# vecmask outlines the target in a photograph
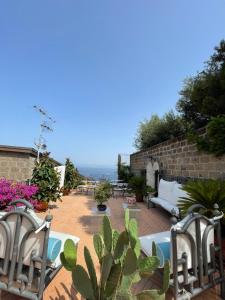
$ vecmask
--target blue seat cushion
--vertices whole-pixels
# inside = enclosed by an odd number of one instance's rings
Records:
[[[60,239],[50,237],[48,241],[47,258],[49,261],[54,262],[58,255],[59,255],[62,243]]]
[[[160,262],[160,267],[163,267],[166,260],[170,260],[170,242],[162,242],[160,243],[156,243],[156,249],[158,258],[159,256]]]

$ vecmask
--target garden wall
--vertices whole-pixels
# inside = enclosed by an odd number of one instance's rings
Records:
[[[0,152],[0,178],[3,177],[14,180],[20,181],[24,181],[30,178],[31,178],[32,172],[34,166],[34,162],[35,158],[30,156],[29,154],[22,153]]]
[[[19,181],[26,181],[26,180],[31,178],[32,176],[33,169],[35,164],[35,160],[37,157],[37,152],[35,149],[27,147],[20,147],[12,146],[0,145],[0,178],[4,177],[7,179]],[[58,166],[61,164],[55,160],[51,158],[52,162],[56,165],[54,166]]]
[[[139,175],[143,174],[149,161],[157,161],[160,167],[159,174],[165,179],[183,181],[177,179],[182,178],[209,178],[218,179],[220,178],[225,179],[225,156],[218,158],[212,155],[209,155],[198,151],[195,144],[190,143],[183,137],[173,139],[169,140],[154,146],[146,150],[134,153],[130,157],[131,170],[134,174]]]

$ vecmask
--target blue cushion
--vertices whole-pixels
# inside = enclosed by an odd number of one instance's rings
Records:
[[[61,243],[62,244],[61,240],[55,238],[51,238],[51,236],[48,241],[47,258],[49,261],[54,262],[58,255],[59,255],[61,247]]]
[[[161,243],[156,243],[156,249],[158,258],[159,256],[160,262],[160,267],[163,267],[166,260],[170,260],[170,242],[163,242]]]

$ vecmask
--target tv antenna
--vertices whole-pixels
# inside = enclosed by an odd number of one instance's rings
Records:
[[[53,130],[52,126],[56,121],[50,116],[49,115],[46,110],[45,111],[42,107],[35,105],[32,107],[38,112],[40,116],[39,135],[38,139],[34,142],[34,143],[37,148],[38,153],[37,156],[37,161],[39,164],[40,158],[40,154],[41,150],[46,150],[47,148],[46,140],[43,135],[45,131],[46,132],[53,132]]]

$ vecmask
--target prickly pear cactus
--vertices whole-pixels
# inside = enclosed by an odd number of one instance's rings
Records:
[[[162,289],[158,290],[145,290],[136,295],[132,295],[132,288],[133,284],[137,283],[144,277],[152,275],[159,266],[160,261],[156,254],[156,246],[153,242],[152,251],[153,256],[147,257],[140,257],[141,249],[140,242],[138,238],[138,228],[136,220],[129,218],[129,210],[125,210],[125,230],[120,233],[112,229],[109,218],[104,215],[101,233],[95,234],[93,237],[94,248],[100,264],[100,278],[98,282],[95,267],[90,253],[87,247],[84,247],[84,254],[86,269],[77,263],[77,248],[72,240],[67,240],[64,246],[64,250],[61,254],[61,261],[63,266],[72,273],[72,278],[74,285],[77,290],[85,299],[92,300],[112,300],[116,299],[127,300],[141,300],[154,299],[161,300],[165,299],[165,293],[168,289],[170,272],[169,262],[165,263]]]

